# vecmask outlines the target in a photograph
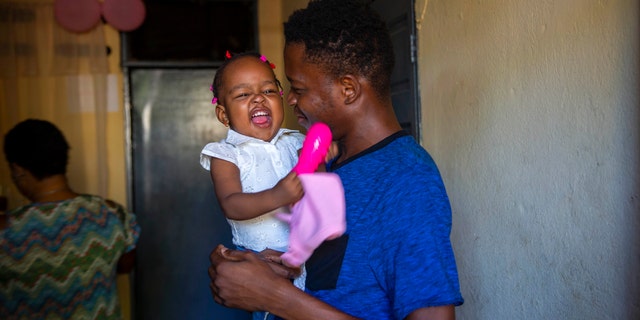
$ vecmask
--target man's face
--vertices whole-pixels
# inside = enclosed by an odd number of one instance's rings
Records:
[[[287,95],[287,104],[292,107],[300,125],[308,129],[311,124],[320,121],[326,123],[331,127],[331,123],[335,113],[333,94],[335,88],[330,77],[320,69],[318,65],[304,61],[304,53],[305,47],[301,44],[286,44],[284,52],[285,73],[291,85],[291,89]]]

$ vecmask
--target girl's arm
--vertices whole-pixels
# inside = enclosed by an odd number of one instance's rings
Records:
[[[238,168],[233,163],[212,157],[210,163],[211,178],[214,185],[216,196],[224,213],[227,218],[235,220],[244,220],[251,219],[283,206],[295,203],[302,197],[303,193],[302,184],[295,173],[290,173],[276,184],[272,189],[268,189],[257,193],[243,193],[240,178],[240,173]]]

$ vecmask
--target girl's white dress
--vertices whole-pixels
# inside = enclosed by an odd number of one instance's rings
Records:
[[[232,130],[229,130],[226,138],[218,142],[208,143],[203,149],[200,156],[200,163],[205,170],[210,170],[210,159],[213,157],[231,162],[239,168],[242,187],[244,193],[253,193],[272,188],[293,169],[298,160],[298,151],[302,146],[305,136],[296,130],[280,129],[274,138],[269,142],[243,135]],[[274,213],[288,211],[288,208],[279,208],[253,219],[240,221],[227,219],[231,229],[234,245],[259,252],[267,248],[285,252],[288,246],[289,232],[288,224],[276,218]],[[304,288],[304,277],[301,276],[293,282],[300,288]]]

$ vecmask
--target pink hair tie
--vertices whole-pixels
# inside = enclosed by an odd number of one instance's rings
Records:
[[[275,69],[276,68],[275,64],[268,62],[267,58],[263,55],[261,55],[260,58],[260,60],[266,63],[268,63],[271,69]]]
[[[217,105],[218,98],[214,96],[211,103],[215,105],[216,103]],[[210,85],[210,86],[209,90],[213,92],[213,85]]]

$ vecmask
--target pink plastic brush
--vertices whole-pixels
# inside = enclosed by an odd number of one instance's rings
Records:
[[[305,138],[298,162],[292,170],[298,174],[312,173],[316,171],[318,167],[324,160],[332,141],[332,134],[329,128],[325,123],[317,122],[310,127]]]

